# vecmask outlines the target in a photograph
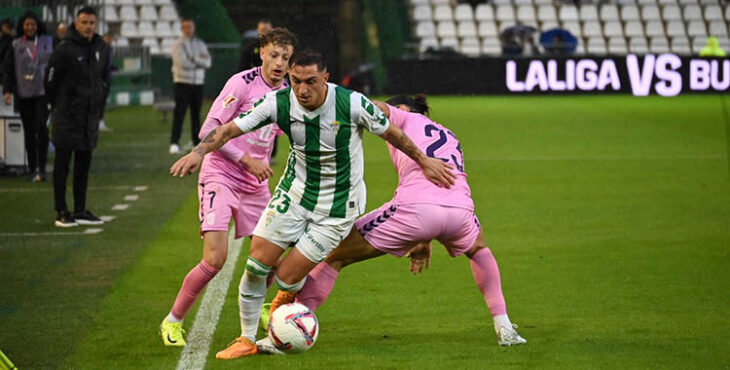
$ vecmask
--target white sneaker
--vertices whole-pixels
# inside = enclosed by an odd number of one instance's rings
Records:
[[[276,348],[276,347],[270,338],[267,335],[266,337],[257,341],[256,344],[259,354],[282,355],[286,354],[285,353]]]
[[[170,145],[169,149],[169,153],[174,155],[179,154],[181,153],[180,148],[178,144],[174,144],[174,143]]]
[[[498,344],[501,346],[508,346],[521,345],[526,343],[527,341],[519,335],[516,329],[519,327],[515,324],[512,324],[512,327],[500,327],[498,334]]]

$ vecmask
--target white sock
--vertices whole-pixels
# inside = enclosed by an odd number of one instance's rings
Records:
[[[177,319],[171,312],[167,315],[166,320],[167,321],[173,323],[179,323],[183,321],[182,319]]]
[[[493,317],[494,326],[495,330],[496,333],[499,334],[499,329],[502,327],[508,328],[512,328],[512,324],[507,315],[505,314],[503,315],[498,315]]]
[[[266,291],[266,279],[271,268],[249,257],[244,274],[239,285],[239,314],[241,326],[241,336],[245,337],[254,342],[256,337],[260,316],[260,311],[265,299]]]

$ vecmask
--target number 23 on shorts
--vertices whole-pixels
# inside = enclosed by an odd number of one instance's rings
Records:
[[[278,213],[283,214],[287,212],[290,205],[291,199],[288,195],[277,188],[275,192],[273,197],[269,203],[268,208],[275,208]]]

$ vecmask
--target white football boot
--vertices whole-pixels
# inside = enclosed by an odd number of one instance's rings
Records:
[[[255,342],[258,349],[259,354],[282,355],[286,354],[278,349],[277,349],[270,337],[267,336]]]
[[[515,324],[512,324],[512,327],[507,327],[501,326],[497,334],[498,338],[498,344],[501,346],[508,346],[521,345],[527,342],[524,338],[522,338],[516,330],[519,327]]]

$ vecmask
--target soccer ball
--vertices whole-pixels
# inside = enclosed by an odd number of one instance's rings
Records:
[[[286,353],[298,353],[306,351],[314,345],[318,336],[319,332],[318,322],[316,316],[304,305],[297,303],[292,303],[283,305],[277,308],[272,315],[269,323],[268,332],[270,338],[278,349]]]

